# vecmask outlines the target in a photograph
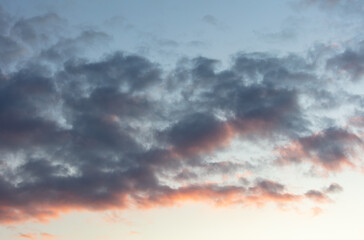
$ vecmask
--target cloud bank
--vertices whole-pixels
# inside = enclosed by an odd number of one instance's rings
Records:
[[[342,191],[342,187],[335,183],[323,190],[309,189],[297,192],[291,190],[289,184],[259,176],[259,169],[278,168],[282,165],[306,163],[330,173],[343,171],[347,165],[355,170],[361,166],[356,158],[362,147],[361,135],[352,128],[341,126],[325,112],[352,104],[360,108],[362,99],[356,95],[342,90],[329,80],[332,73],[343,71],[350,77],[339,80],[352,84],[360,83],[362,76],[362,53],[358,50],[345,49],[341,52],[327,46],[314,48],[305,55],[293,54],[281,56],[265,53],[238,53],[233,57],[230,65],[221,69],[218,60],[202,57],[180,61],[171,69],[140,55],[133,55],[118,51],[99,57],[91,57],[86,54],[88,45],[101,44],[109,39],[107,34],[94,31],[83,31],[67,38],[61,37],[61,32],[69,27],[64,19],[55,14],[51,14],[15,20],[2,9],[0,15],[0,125],[0,223],[14,223],[29,220],[46,221],[62,213],[77,210],[101,210],[139,208],[143,209],[180,204],[187,201],[207,202],[215,206],[281,204],[292,204],[308,200],[316,204],[330,201],[330,194]],[[263,140],[272,149],[271,158],[248,179],[238,177],[240,172],[247,171],[256,159],[236,160],[215,158],[218,154],[228,152],[233,143],[242,142],[259,146]],[[215,180],[228,175],[229,181]],[[322,112],[317,122],[317,111]],[[34,238],[23,234],[22,238]]]

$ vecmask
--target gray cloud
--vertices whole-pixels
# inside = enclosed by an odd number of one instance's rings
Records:
[[[349,79],[353,81],[360,81],[364,73],[364,56],[362,52],[363,51],[356,51],[348,49],[343,52],[332,57],[332,58],[328,59],[327,63],[326,68],[332,70],[337,74],[340,74],[345,73],[348,75]]]
[[[283,163],[299,163],[304,161],[308,161],[316,165],[329,171],[339,171],[345,166],[356,166],[352,159],[353,158],[355,159],[357,147],[362,145],[362,141],[358,136],[343,129],[329,128],[321,132],[305,137],[300,138],[289,145],[278,149],[281,156],[280,161]]]
[[[305,195],[306,197],[314,200],[318,202],[321,202],[330,201],[330,200],[326,194],[320,191],[316,190],[310,190],[305,193]]]
[[[213,15],[207,14],[209,15],[205,15],[202,19],[203,21],[207,23],[215,26],[218,25],[218,21]]]
[[[108,41],[111,38],[106,34],[102,32],[88,30],[84,31],[78,36],[74,38],[64,38],[59,40],[55,43],[49,47],[40,51],[40,58],[44,59],[51,62],[55,62],[59,63],[59,61],[63,61],[68,59],[72,56],[77,56],[85,50],[86,46],[92,46],[96,44],[94,43],[99,43]]]
[[[336,183],[331,183],[333,184],[329,184],[331,185],[325,189],[325,192],[328,193],[338,193],[343,191],[343,187]]]
[[[6,36],[1,36],[0,34],[0,54],[1,54],[0,58],[0,62],[5,66],[17,60],[18,60],[27,55],[27,51],[25,47],[24,47],[14,40]]]
[[[11,35],[19,39],[26,44],[35,45],[43,44],[53,40],[52,38],[59,36],[61,28],[66,24],[66,21],[62,19],[56,14],[45,14],[47,15],[38,16],[27,19],[21,19],[16,22],[12,27],[10,31]]]

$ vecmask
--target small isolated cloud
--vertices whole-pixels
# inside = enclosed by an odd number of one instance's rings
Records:
[[[224,23],[219,20],[214,16],[210,14],[208,14],[202,17],[202,21],[207,24],[217,28],[221,30],[227,29],[226,28],[226,27]]]
[[[215,26],[218,24],[218,20],[212,15],[205,15],[202,19],[204,22]]]
[[[333,184],[329,184],[331,185],[327,187],[324,191],[329,194],[334,193],[338,193],[343,191],[343,187],[336,183],[331,183]]]

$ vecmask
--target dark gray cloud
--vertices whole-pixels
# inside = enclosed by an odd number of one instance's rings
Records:
[[[199,113],[195,113],[195,114],[187,116],[179,122],[174,125],[162,134],[165,135],[166,141],[172,144],[176,149],[176,151],[180,152],[184,154],[215,150],[218,147],[222,145],[228,141],[230,137],[228,130],[221,121],[217,120],[214,116],[207,114]]]

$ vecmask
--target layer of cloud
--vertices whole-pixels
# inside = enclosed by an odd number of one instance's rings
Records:
[[[342,186],[333,184],[323,191],[311,189],[300,192],[291,191],[289,183],[280,183],[253,175],[250,180],[233,176],[250,168],[247,160],[213,159],[218,154],[228,150],[235,141],[256,145],[263,140],[272,148],[277,147],[284,163],[300,163],[306,161],[330,171],[340,171],[345,165],[354,167],[355,147],[363,145],[360,137],[348,131],[329,126],[314,135],[311,111],[320,103],[306,103],[304,99],[312,96],[319,101],[323,97],[321,93],[326,91],[326,99],[332,99],[333,93],[326,90],[327,84],[317,72],[324,67],[334,70],[348,60],[339,53],[332,53],[329,58],[320,59],[324,64],[311,56],[293,54],[281,56],[265,53],[237,53],[230,64],[222,69],[218,60],[203,57],[181,60],[172,71],[143,56],[116,51],[101,57],[88,57],[82,54],[85,45],[101,44],[110,38],[102,32],[84,31],[66,38],[59,35],[67,25],[66,21],[53,13],[25,19],[12,20],[1,10],[0,26],[7,26],[8,31],[0,32],[0,66],[0,222],[6,223],[30,220],[46,221],[63,213],[75,210],[91,210],[95,211],[133,208],[144,208],[178,205],[188,201],[199,201],[218,206],[237,205],[263,205],[267,203],[285,204],[301,202],[306,199],[316,202],[329,202],[328,194],[342,191]],[[273,155],[264,167],[268,169],[275,167]],[[287,147],[278,147],[283,140],[292,142]],[[231,178],[227,182],[215,180],[227,175]],[[359,66],[349,73],[357,74]]]
[[[337,11],[341,13],[350,14],[362,14],[364,10],[364,5],[362,1],[358,0],[300,0],[295,3],[297,7],[309,7],[314,6],[324,11]]]

